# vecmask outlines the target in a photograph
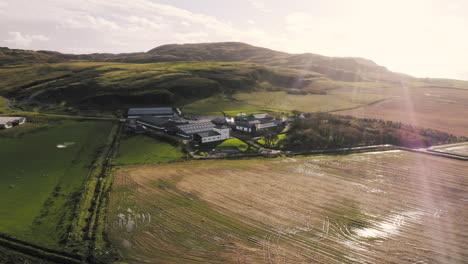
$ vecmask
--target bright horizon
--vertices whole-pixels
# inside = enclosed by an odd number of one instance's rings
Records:
[[[445,1],[441,0],[388,1],[364,0],[345,1],[341,0],[320,1],[290,0],[286,5],[281,0],[244,0],[224,2],[211,0],[187,1],[179,0],[136,0],[132,1],[116,0],[111,1],[99,0],[76,1],[66,0],[43,0],[39,1],[15,0],[0,0],[0,46],[18,49],[47,50],[78,54],[89,53],[115,53],[147,51],[163,44],[237,41],[275,50],[293,53],[313,53],[329,56],[368,58],[392,71],[405,73],[418,77],[447,78],[468,80],[468,42],[467,27],[468,1],[458,0]]]

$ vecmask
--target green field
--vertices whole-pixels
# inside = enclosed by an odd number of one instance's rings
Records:
[[[121,141],[118,154],[114,161],[115,165],[129,165],[140,164],[161,163],[175,161],[180,161],[186,156],[182,151],[181,147],[174,146],[166,142],[159,141],[150,137],[142,135],[137,135],[135,136],[131,136],[126,138]]]
[[[388,98],[388,96],[372,94],[362,93],[355,94],[351,92],[332,91],[325,95],[314,94],[302,95],[292,95],[285,92],[261,92],[237,93],[231,98],[216,96],[196,101],[182,107],[183,111],[190,114],[203,114],[205,115],[218,114],[222,111],[228,114],[233,115],[241,112],[245,113],[274,112],[288,112],[293,110],[297,110],[307,112],[323,112],[356,107],[365,105],[380,100]]]
[[[11,111],[8,106],[7,101],[2,97],[0,97],[0,114],[7,113]]]
[[[291,95],[284,92],[263,92],[241,93],[235,95],[234,97],[238,100],[244,102],[249,105],[257,106],[257,108],[270,108],[288,111],[297,110],[307,112],[323,112],[354,107],[365,105],[388,97],[382,95],[368,94],[364,93],[354,94],[351,92],[332,91],[325,95],[310,94],[306,95]]]
[[[89,169],[99,150],[104,144],[112,126],[112,122],[80,121],[62,121],[32,130],[18,137],[10,137],[0,134],[0,179],[0,232],[48,246],[54,247],[64,238],[73,217],[74,204],[78,201],[80,188],[88,175]],[[13,130],[21,130],[21,126],[10,129]]]
[[[247,151],[248,147],[248,145],[244,142],[236,138],[232,138],[224,141],[215,148],[219,149],[234,148],[244,152]]]

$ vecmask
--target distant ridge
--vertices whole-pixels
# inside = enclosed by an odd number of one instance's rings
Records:
[[[85,61],[141,63],[184,61],[247,62],[270,66],[296,69],[320,73],[333,80],[342,81],[388,81],[393,82],[413,77],[406,75],[392,72],[368,59],[352,57],[329,57],[311,53],[297,54],[291,54],[238,42],[220,42],[216,43],[180,44],[162,45],[145,52],[114,54],[102,53],[75,55],[49,51],[35,51],[0,48],[0,66],[28,63],[50,63],[80,60]]]

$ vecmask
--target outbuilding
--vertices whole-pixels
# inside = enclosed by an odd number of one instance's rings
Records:
[[[128,119],[134,119],[139,118],[144,116],[148,116],[165,118],[169,118],[174,116],[175,112],[173,108],[169,107],[158,107],[156,108],[130,108],[128,111],[127,115]]]
[[[26,122],[26,118],[24,117],[0,117],[0,128],[6,129],[15,126],[23,124]]]
[[[202,121],[200,122],[195,122],[187,124],[179,125],[175,128],[177,128],[177,132],[176,134],[182,137],[187,138],[193,138],[194,134],[205,132],[212,131],[215,126],[216,125],[209,121]]]

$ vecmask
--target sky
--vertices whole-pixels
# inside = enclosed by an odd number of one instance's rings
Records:
[[[19,49],[52,50],[67,53],[114,53],[147,51],[157,46],[166,44],[235,41],[292,53],[303,53],[307,52],[330,56],[367,58],[393,71],[405,73],[418,77],[450,78],[468,80],[468,0],[309,0],[195,0],[0,0],[0,46]]]

